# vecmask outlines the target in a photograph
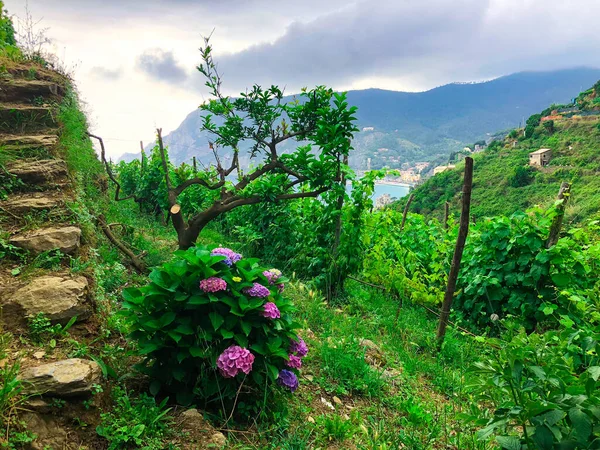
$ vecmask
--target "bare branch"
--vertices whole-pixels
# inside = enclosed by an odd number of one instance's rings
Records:
[[[121,185],[114,176],[110,163],[106,160],[105,149],[103,141],[101,137],[88,133],[87,133],[90,138],[93,138],[99,141],[101,150],[101,159],[105,167],[106,172],[110,179],[116,186],[115,193],[115,201],[122,201],[134,198],[135,201],[138,201],[134,194],[127,196],[128,197],[119,198],[119,194],[121,189]]]

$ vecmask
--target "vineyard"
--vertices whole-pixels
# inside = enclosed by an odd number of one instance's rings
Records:
[[[442,220],[411,212],[411,207],[374,209],[372,197],[375,181],[386,175],[384,170],[368,172],[359,179],[348,166],[357,112],[344,95],[322,86],[305,90],[287,104],[279,87],[254,86],[236,98],[224,95],[209,39],[204,42],[199,69],[213,96],[199,108],[206,114],[202,129],[212,134],[213,165],[172,164],[158,128],[154,148],[138,160],[116,164],[107,159],[104,139],[90,132],[72,81],[46,61],[29,58],[17,48],[3,15],[1,68],[0,181],[0,305],[0,447],[11,449],[209,449],[577,449],[600,449],[600,218],[590,209],[579,209],[577,221],[568,220],[571,189],[586,180],[564,176],[562,189],[548,192],[547,206],[478,217],[475,223],[469,213],[472,158],[458,172],[461,194]],[[251,167],[242,168],[238,156],[240,144],[250,145]],[[472,195],[477,196],[479,160],[474,159]]]

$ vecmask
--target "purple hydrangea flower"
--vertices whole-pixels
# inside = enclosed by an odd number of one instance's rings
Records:
[[[272,319],[277,319],[281,317],[280,311],[279,310],[275,304],[275,303],[271,302],[267,302],[264,306],[263,316]]]
[[[291,340],[289,349],[290,353],[295,354],[300,357],[302,357],[306,356],[308,352],[308,348],[306,344],[302,338],[298,336],[297,337],[297,341],[295,340]]]
[[[289,359],[286,363],[287,366],[292,368],[299,369],[300,369],[302,365],[302,361],[300,357],[292,354],[289,354]]]
[[[227,289],[227,285],[226,281],[220,278],[216,277],[210,277],[210,278],[202,280],[199,285],[200,289],[206,292],[215,292],[222,291]]]
[[[211,251],[211,256],[223,256],[227,257],[222,262],[229,266],[230,266],[238,261],[242,258],[242,255],[233,251],[233,250],[226,248],[219,247]]]
[[[264,273],[263,274],[267,279],[268,280],[270,285],[271,285],[275,284],[277,280],[281,277],[282,273],[277,269],[271,269],[267,271],[262,272]]]
[[[279,293],[282,293],[283,292],[285,287],[283,283],[280,283],[277,285]]]
[[[247,349],[235,345],[227,348],[223,352],[217,359],[217,366],[222,376],[226,378],[233,378],[241,371],[246,374],[250,373],[255,358],[253,354]]]
[[[286,387],[293,393],[299,386],[299,382],[297,376],[291,371],[284,369],[279,372],[279,375],[277,381],[279,385]]]
[[[258,297],[262,298],[267,297],[271,294],[270,293],[269,289],[265,287],[260,284],[255,282],[252,287],[245,288],[243,292],[248,295],[254,297]]]

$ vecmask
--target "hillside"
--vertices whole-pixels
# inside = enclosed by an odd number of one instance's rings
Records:
[[[567,210],[567,219],[576,222],[597,214],[600,209],[600,106],[598,101],[600,88],[598,82],[595,87],[580,94],[576,101],[578,111],[563,113],[546,110],[530,119],[540,123],[531,128],[531,136],[525,138],[523,133],[530,133],[522,129],[513,131],[503,140],[494,142],[485,152],[474,155],[474,178],[472,200],[472,213],[476,218],[499,215],[509,215],[518,210],[522,211],[535,205],[547,206],[553,202],[563,180],[573,183],[571,196]],[[416,212],[441,218],[446,200],[450,202],[454,211],[459,206],[463,164],[458,164],[454,170],[444,172],[431,178],[413,191],[414,199],[411,208]],[[529,154],[541,148],[549,148],[552,152],[552,158],[546,167],[529,167]]]
[[[355,149],[350,159],[351,166],[356,169],[366,169],[367,158],[372,158],[372,169],[380,168],[386,165],[393,168],[407,162],[430,161],[462,148],[465,144],[488,137],[491,132],[516,126],[526,117],[552,103],[567,103],[585,86],[590,85],[600,77],[600,70],[589,67],[545,72],[529,72],[517,73],[481,83],[450,84],[424,92],[412,93],[373,89],[348,91],[349,104],[358,106],[357,116],[359,129],[374,127],[357,133],[353,144]],[[166,136],[164,140],[169,145],[171,158],[176,163],[189,162],[194,155],[204,163],[212,162],[212,154],[208,148],[209,135],[200,131],[202,114],[197,110],[189,114],[177,129]],[[121,159],[128,161],[140,154],[124,154]]]

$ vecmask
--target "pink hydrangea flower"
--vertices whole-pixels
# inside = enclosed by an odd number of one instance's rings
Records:
[[[271,269],[267,271],[262,272],[264,273],[263,274],[267,279],[271,285],[275,284],[277,280],[281,277],[282,273],[277,269]]]
[[[275,304],[275,303],[271,302],[267,302],[264,306],[263,316],[272,319],[276,319],[281,317],[280,311],[279,310]]]
[[[199,286],[202,291],[207,292],[214,292],[223,291],[227,289],[227,285],[226,281],[220,278],[216,277],[211,277],[201,281]]]
[[[302,365],[302,361],[300,357],[292,354],[289,354],[289,359],[286,363],[287,366],[292,368],[299,369],[300,369]]]
[[[255,357],[249,350],[236,345],[226,348],[217,360],[217,366],[222,376],[226,378],[234,378],[240,371],[246,374],[250,374]]]
[[[265,287],[260,284],[255,282],[252,287],[246,288],[245,288],[243,292],[249,296],[262,298],[267,297],[271,294],[270,293],[269,289]]]

